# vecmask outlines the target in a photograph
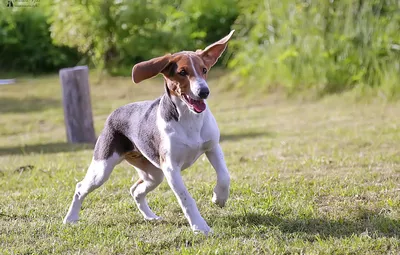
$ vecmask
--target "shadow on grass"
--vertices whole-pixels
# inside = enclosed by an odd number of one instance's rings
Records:
[[[57,143],[39,144],[22,146],[10,147],[0,147],[0,156],[7,155],[21,155],[33,153],[38,154],[42,153],[44,154],[64,152],[69,152],[76,151],[93,149],[94,145],[90,144],[73,144],[65,143],[59,142],[61,143]]]
[[[7,147],[0,147],[0,156],[9,155],[21,155],[35,153],[39,154],[41,153],[46,154],[51,153],[68,152],[84,150],[90,150],[94,148],[94,144],[73,144],[60,142],[58,143],[38,144],[21,146]],[[221,141],[229,140],[234,141],[242,139],[251,138],[262,136],[269,135],[268,133],[246,133],[244,134],[239,134],[221,135]]]
[[[354,235],[365,235],[383,237],[400,237],[400,220],[389,218],[372,211],[361,211],[354,220],[343,219],[333,220],[324,218],[292,219],[285,219],[275,215],[264,215],[251,213],[246,215],[236,215],[225,217],[223,221],[225,226],[227,225],[233,228],[240,227],[255,227],[260,226],[275,227],[284,233],[303,233],[315,236],[312,241],[319,239],[324,239],[332,237],[338,238],[347,237]],[[268,227],[265,231],[268,232]]]
[[[50,108],[61,107],[61,101],[53,99],[45,98],[39,98],[33,97],[23,98],[1,97],[0,100],[0,113],[20,113],[29,112],[42,111]]]
[[[220,139],[221,143],[223,141],[236,141],[240,140],[245,139],[255,138],[264,136],[271,137],[275,136],[276,135],[272,133],[267,131],[265,132],[255,132],[249,131],[245,133],[229,134],[221,134]]]

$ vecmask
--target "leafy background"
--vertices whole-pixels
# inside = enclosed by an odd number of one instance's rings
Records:
[[[259,91],[283,90],[288,96],[304,93],[317,96],[351,90],[362,96],[371,92],[383,94],[386,99],[396,99],[400,93],[400,2],[396,0],[376,0],[366,1],[354,0],[328,1],[306,0],[299,1],[281,0],[186,0],[126,0],[76,0],[66,1],[57,0],[53,1],[41,1],[37,8],[7,8],[4,4],[0,8],[0,70],[35,73],[53,72],[63,67],[87,63],[93,68],[104,70],[113,75],[129,75],[133,63],[171,52],[202,48],[224,36],[233,28],[237,31],[226,55],[219,65],[231,71],[227,83]]]

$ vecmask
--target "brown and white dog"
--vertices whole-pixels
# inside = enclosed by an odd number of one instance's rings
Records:
[[[185,51],[167,55],[136,64],[132,71],[132,81],[137,83],[161,73],[165,81],[165,93],[159,98],[153,101],[147,101],[132,103],[119,108],[108,117],[103,130],[97,141],[94,151],[94,156],[84,179],[76,185],[75,194],[63,223],[77,222],[83,200],[89,193],[103,184],[109,177],[114,167],[125,159],[138,171],[139,179],[129,190],[145,220],[156,220],[160,219],[148,206],[145,196],[159,185],[165,176],[169,185],[173,191],[193,231],[208,234],[211,230],[206,221],[202,218],[194,200],[189,193],[182,180],[181,171],[189,167],[204,153],[216,171],[217,177],[217,183],[214,189],[212,201],[223,208],[227,200],[229,193],[230,177],[219,142],[220,134],[216,121],[211,112],[206,106],[206,99],[210,92],[206,81],[207,73],[224,51],[233,32],[203,50],[191,51]]]

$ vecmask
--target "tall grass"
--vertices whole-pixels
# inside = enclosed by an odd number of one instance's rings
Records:
[[[279,0],[250,0],[241,2],[241,13],[234,26],[238,31],[237,40],[233,42],[234,56],[230,63],[236,77],[240,77],[241,85],[256,84],[267,90],[271,89],[282,88],[289,94],[301,91],[314,91],[318,95],[339,92],[357,87],[357,92],[364,93],[377,88],[389,98],[400,96],[400,0],[378,0],[364,1],[360,0],[322,1],[313,0],[303,1]]]

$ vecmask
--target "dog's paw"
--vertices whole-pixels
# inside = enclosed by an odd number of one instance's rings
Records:
[[[213,234],[213,231],[210,227],[209,229],[205,231],[206,230],[193,230],[194,234],[198,235],[199,234],[203,234],[205,236],[209,236]]]
[[[229,196],[229,187],[225,188],[217,186],[214,189],[212,200],[213,203],[221,207],[224,207]]]
[[[208,235],[212,233],[212,231],[211,229],[206,222],[202,217],[200,217],[195,220],[191,226],[192,229],[195,234],[203,234],[207,236]]]
[[[155,216],[149,217],[145,217],[143,218],[147,221],[159,221],[163,220],[163,218],[155,215]]]
[[[197,225],[193,225],[192,228],[193,232],[196,234],[202,234],[206,236],[212,235],[213,231],[206,223],[206,225],[201,227]]]
[[[77,223],[79,219],[79,216],[67,215],[69,216],[66,216],[63,220],[63,224],[70,224]]]

